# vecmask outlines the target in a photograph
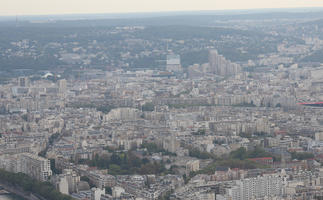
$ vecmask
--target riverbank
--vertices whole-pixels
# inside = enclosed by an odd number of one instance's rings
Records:
[[[13,199],[8,198],[10,199],[8,200],[40,200],[40,199],[30,193],[26,192],[21,189],[17,187],[10,186],[0,182],[0,187],[4,189],[9,192],[11,196]],[[1,196],[0,195],[0,200],[1,200]]]
[[[0,195],[0,200],[27,200],[25,199],[24,198],[11,193],[10,194],[2,195]]]

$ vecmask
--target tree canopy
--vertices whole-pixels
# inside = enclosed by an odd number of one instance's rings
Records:
[[[0,169],[0,181],[4,182],[11,185],[15,187],[21,187],[24,191],[33,193],[39,195],[44,198],[48,200],[72,200],[73,198],[67,195],[65,195],[56,190],[52,184],[48,182],[41,182],[34,179],[33,179],[27,175],[22,173],[14,173],[8,172],[2,169]]]

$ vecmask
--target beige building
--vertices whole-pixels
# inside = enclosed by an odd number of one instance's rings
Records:
[[[323,141],[323,132],[319,132],[315,133],[315,140],[318,141]]]
[[[180,143],[177,139],[176,141],[176,137],[172,136],[170,137],[168,137],[163,140],[163,148],[168,151],[174,153],[178,152],[177,151],[180,147]]]
[[[190,160],[192,161],[188,161],[186,164],[186,175],[189,175],[190,172],[195,172],[199,170],[199,166],[200,164],[199,160]]]

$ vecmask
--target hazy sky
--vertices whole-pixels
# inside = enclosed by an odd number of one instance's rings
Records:
[[[238,9],[270,8],[283,8],[306,7],[323,7],[323,0],[0,0],[0,15],[13,15],[56,14],[79,13],[108,13],[131,12],[144,12],[167,11],[203,10],[215,10]]]

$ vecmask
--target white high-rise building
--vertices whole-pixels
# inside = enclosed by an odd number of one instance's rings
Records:
[[[91,191],[91,200],[100,200],[102,195],[106,194],[105,193],[105,189],[96,188],[92,188]]]
[[[235,185],[229,189],[227,189],[227,199],[236,200],[245,200],[258,199],[262,199],[266,197],[278,197],[282,195],[283,188],[281,187],[283,186],[282,179],[280,176],[276,175],[263,175],[265,176],[260,176],[253,178],[243,179],[236,181]]]
[[[59,93],[64,96],[65,96],[65,95],[67,91],[67,81],[64,79],[62,79],[58,81]]]
[[[33,178],[40,181],[47,181],[52,174],[52,172],[50,166],[50,160],[46,159],[30,153],[20,153],[22,154],[10,155],[4,155],[0,157],[0,168],[4,169],[11,172],[17,173],[21,172],[28,175]]]
[[[182,71],[181,63],[180,60],[180,56],[178,55],[170,54],[172,55],[167,55],[166,68],[167,71],[174,72],[178,72]]]
[[[5,169],[3,170],[9,171],[15,173],[21,172],[21,161],[19,156],[17,155],[11,155],[8,154],[0,156],[0,168]]]
[[[67,178],[64,176],[60,177],[59,176],[58,188],[59,192],[64,193],[62,194],[67,194],[67,195],[69,194],[69,190]]]
[[[112,188],[112,194],[113,198],[120,198],[121,194],[125,192],[125,189],[124,188],[115,186],[115,187]]]
[[[47,181],[48,179],[52,174],[52,172],[50,166],[50,160],[28,153],[22,153],[24,154],[20,154],[21,166],[21,172],[26,174],[40,181]]]
[[[223,56],[218,54],[218,51],[214,49],[213,49],[209,51],[209,58],[210,72],[221,76],[229,76],[234,75],[240,72],[241,70],[241,66],[228,60]]]
[[[163,141],[163,148],[168,151],[174,153],[176,153],[180,147],[180,143],[173,134],[172,136],[164,138]]]
[[[19,83],[19,86],[22,87],[29,87],[29,82],[30,84],[29,79],[28,77],[19,77],[19,81],[18,79]]]
[[[76,172],[71,169],[64,169],[61,175],[62,177],[63,175],[66,179],[68,184],[68,190],[69,194],[71,194],[77,192],[77,185],[80,181],[80,176],[78,176]]]

